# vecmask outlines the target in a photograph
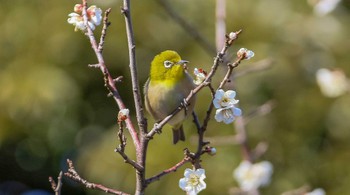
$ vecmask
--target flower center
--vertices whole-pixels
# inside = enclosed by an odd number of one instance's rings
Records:
[[[188,183],[193,186],[197,186],[199,183],[199,177],[197,175],[193,174],[191,174],[189,178]]]
[[[223,116],[226,118],[232,118],[233,117],[233,113],[231,109],[227,109],[223,110]]]

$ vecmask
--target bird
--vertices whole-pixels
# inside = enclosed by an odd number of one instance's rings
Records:
[[[165,50],[154,57],[151,63],[149,77],[144,86],[145,107],[148,112],[156,121],[160,121],[169,115],[178,107],[183,103],[185,107],[172,118],[168,122],[172,128],[173,134],[173,144],[176,144],[180,140],[185,142],[185,135],[183,129],[183,123],[187,116],[191,114],[194,108],[196,99],[195,95],[188,103],[185,99],[195,87],[192,77],[188,74],[186,64],[187,66],[188,61],[182,60],[180,56],[176,51],[170,50]]]

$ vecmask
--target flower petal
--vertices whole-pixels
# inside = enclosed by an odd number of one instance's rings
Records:
[[[232,90],[229,90],[225,92],[225,96],[231,99],[234,99],[236,95],[236,92]]]
[[[183,190],[185,190],[187,185],[187,182],[185,178],[181,178],[179,181],[179,187]]]
[[[202,179],[203,177],[203,179],[206,178],[205,174],[205,170],[203,169],[197,169],[195,172],[196,175]]]
[[[219,110],[216,110],[215,118],[217,122],[220,122],[224,120],[224,117],[222,113],[221,114],[222,109],[217,109]]]
[[[220,101],[220,99],[216,99],[216,97],[213,101],[214,107],[218,109],[221,108]]]
[[[219,100],[223,98],[221,97],[223,97],[225,93],[224,90],[220,89],[216,91],[215,95],[215,99],[219,99]]]
[[[242,114],[242,113],[241,109],[234,107],[233,110],[233,114],[236,116],[241,116]]]
[[[193,172],[193,170],[188,168],[186,168],[184,174],[184,175],[186,178],[190,176]]]

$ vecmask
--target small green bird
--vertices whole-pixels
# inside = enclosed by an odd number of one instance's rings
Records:
[[[189,94],[195,87],[193,80],[186,70],[186,65],[189,61],[182,60],[178,53],[170,50],[167,50],[154,57],[150,69],[150,76],[144,87],[145,101],[146,110],[150,113],[155,120],[158,121],[163,119],[174,111],[177,107],[181,105]],[[184,141],[185,137],[182,124],[186,117],[192,113],[195,103],[195,96],[187,103],[187,107],[176,114],[168,123],[172,126],[173,132],[173,143],[175,144],[180,140]]]

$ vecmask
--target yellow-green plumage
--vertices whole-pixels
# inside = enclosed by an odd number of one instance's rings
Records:
[[[191,77],[186,71],[184,67],[185,61],[184,62],[176,51],[167,50],[154,57],[151,64],[150,73],[150,77],[147,81],[144,88],[146,110],[151,114],[154,119],[158,121],[163,119],[174,111],[184,100],[195,86]],[[174,144],[178,142],[178,140],[185,140],[182,124],[186,117],[192,113],[195,102],[195,97],[190,101],[186,111],[184,110],[178,113],[168,122],[173,127],[173,140]]]

